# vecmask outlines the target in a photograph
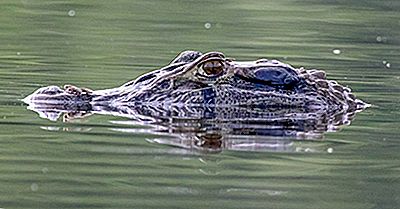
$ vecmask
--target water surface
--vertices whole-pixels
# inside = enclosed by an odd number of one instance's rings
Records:
[[[309,0],[305,1],[280,0],[272,1],[144,1],[25,1],[2,0],[0,4],[0,153],[0,208],[336,208],[397,208],[400,203],[399,105],[400,99],[400,2],[391,0],[375,1],[370,0],[330,1]],[[297,67],[325,69],[329,77],[351,87],[358,97],[373,105],[358,115],[350,126],[343,127],[339,132],[327,132],[321,140],[291,140],[289,148],[254,151],[223,150],[211,153],[148,142],[168,138],[168,133],[160,135],[152,131],[154,127],[137,123],[128,119],[109,115],[96,115],[68,123],[49,121],[28,110],[20,100],[41,86],[71,84],[97,89],[116,87],[144,73],[166,65],[182,50],[192,49],[204,52],[218,50],[238,60],[252,60],[262,57],[277,59]]]

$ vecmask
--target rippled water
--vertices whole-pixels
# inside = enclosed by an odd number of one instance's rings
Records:
[[[0,208],[336,208],[398,208],[400,204],[400,138],[400,104],[400,2],[392,0],[374,1],[320,1],[316,0],[298,1],[281,0],[271,1],[125,1],[26,1],[2,0],[0,4],[0,164]],[[357,96],[373,106],[358,114],[352,124],[337,132],[326,133],[323,140],[274,140],[277,149],[255,150],[225,149],[218,152],[204,152],[150,142],[174,142],[167,130],[154,132],[154,126],[111,115],[96,115],[67,123],[45,120],[26,108],[20,100],[41,86],[72,84],[97,89],[115,87],[146,72],[164,66],[182,50],[193,49],[205,52],[217,50],[239,60],[253,60],[261,57],[274,58],[293,65],[326,70],[330,78],[352,87]]]

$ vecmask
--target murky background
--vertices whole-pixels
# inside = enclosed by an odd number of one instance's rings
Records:
[[[129,0],[109,1],[55,1],[1,0],[0,8],[0,208],[286,208],[361,208],[399,208],[400,202],[400,67],[400,1],[391,0],[301,1],[284,0],[264,1],[198,1],[184,0],[167,1]],[[181,50],[190,49],[206,52],[217,50],[239,60],[253,60],[261,57],[274,58],[293,65],[326,70],[329,78],[352,87],[357,96],[374,106],[358,114],[353,122],[338,132],[326,133],[324,140],[294,141],[290,150],[257,152],[224,150],[218,153],[205,153],[148,142],[159,137],[147,126],[127,123],[128,119],[98,115],[69,123],[49,121],[28,110],[20,100],[41,86],[71,84],[97,89],[115,87],[146,72],[167,65]]]

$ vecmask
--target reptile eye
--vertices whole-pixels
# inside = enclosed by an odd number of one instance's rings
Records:
[[[211,61],[205,62],[202,66],[202,68],[204,72],[207,76],[216,76],[220,75],[223,71],[223,64],[219,61],[217,61],[213,60],[215,61]]]

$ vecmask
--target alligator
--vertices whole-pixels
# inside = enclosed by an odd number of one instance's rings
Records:
[[[63,89],[57,86],[50,86],[41,88],[25,98],[24,102],[32,106],[49,105],[59,108],[81,110],[90,110],[95,106],[105,106],[116,108],[123,106],[133,106],[142,105],[161,106],[166,108],[188,106],[226,107],[269,108],[301,108],[308,112],[322,111],[329,112],[346,111],[346,112],[363,110],[368,104],[356,98],[349,88],[339,84],[332,80],[327,80],[325,71],[319,70],[306,70],[302,68],[296,68],[276,60],[260,59],[253,61],[242,62],[226,57],[222,52],[210,52],[203,54],[197,51],[183,51],[167,66],[143,75],[116,88],[95,91],[85,88],[81,88],[71,85],[65,85]]]
[[[205,54],[195,51],[183,51],[167,66],[143,75],[116,88],[95,91],[66,84],[63,89],[57,86],[42,87],[22,100],[28,104],[28,108],[38,113],[41,117],[55,121],[62,117],[65,122],[97,114],[110,115],[128,118],[150,127],[150,133],[167,133],[173,137],[150,139],[151,142],[171,145],[179,147],[222,151],[222,149],[245,150],[258,150],[262,148],[288,150],[292,149],[292,139],[320,139],[326,131],[337,131],[342,125],[349,125],[357,113],[370,105],[356,98],[349,88],[327,79],[324,70],[306,70],[302,68],[296,68],[275,60],[260,59],[255,61],[241,62],[225,57],[221,52],[210,52]],[[281,141],[281,137],[290,139]]]

